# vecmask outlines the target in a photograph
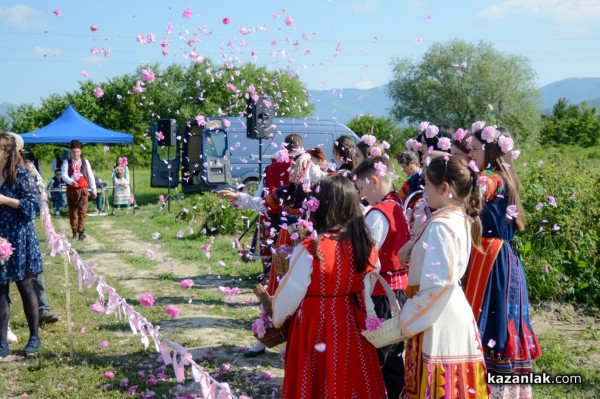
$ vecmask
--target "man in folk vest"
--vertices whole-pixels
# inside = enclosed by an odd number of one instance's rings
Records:
[[[90,164],[86,159],[81,157],[82,151],[81,143],[77,140],[72,140],[70,144],[71,152],[71,159],[61,165],[62,173],[62,179],[67,185],[66,195],[70,222],[73,234],[73,239],[83,240],[86,238],[85,231],[85,223],[88,207],[88,188],[90,192],[92,199],[96,198],[96,190],[95,179]]]

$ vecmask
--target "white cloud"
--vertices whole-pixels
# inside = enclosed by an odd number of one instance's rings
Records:
[[[27,5],[16,5],[8,8],[0,7],[0,25],[13,28],[24,29],[28,29],[35,28],[44,29],[48,28],[47,17],[48,19],[48,14],[34,9]]]
[[[58,56],[63,54],[62,50],[58,48],[54,49],[50,48],[46,48],[39,46],[35,46],[34,48],[34,52],[39,55],[46,56]]]
[[[378,86],[377,84],[371,81],[363,80],[356,83],[355,86],[358,89],[364,90],[373,88]]]
[[[547,17],[561,24],[575,24],[585,22],[596,22],[600,17],[600,1],[596,0],[505,0],[490,6],[477,13],[477,16],[492,20],[497,20],[517,14],[523,14]]]

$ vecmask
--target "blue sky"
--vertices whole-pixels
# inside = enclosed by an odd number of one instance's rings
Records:
[[[0,4],[0,103],[39,102],[40,98],[77,89],[83,70],[95,83],[133,71],[140,65],[157,62],[161,64],[198,62],[197,55],[217,61],[228,59],[234,63],[250,61],[298,74],[310,89],[369,88],[385,84],[391,79],[391,62],[396,57],[409,57],[417,61],[432,43],[458,38],[472,42],[489,41],[500,51],[528,57],[538,76],[539,86],[570,77],[599,77],[600,70],[600,0],[429,0],[365,0],[361,1],[323,0],[285,1],[263,0],[248,1],[230,0],[209,1],[179,0],[20,1],[2,0]],[[144,44],[138,42],[135,36],[155,34],[156,41]],[[161,43],[166,40],[169,55],[163,57]],[[183,16],[185,9],[191,9],[190,19]],[[90,28],[94,23],[99,29],[93,33]],[[223,24],[223,18],[229,18],[229,24]],[[243,27],[251,33],[242,35]],[[191,47],[190,40],[198,40]],[[92,54],[93,47],[100,53]],[[54,14],[60,8],[60,17]],[[166,32],[171,23],[172,32]]]

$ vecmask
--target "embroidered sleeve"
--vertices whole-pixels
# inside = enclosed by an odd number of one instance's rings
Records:
[[[482,196],[486,202],[491,201],[494,197],[502,192],[504,188],[504,184],[502,178],[491,171],[487,170],[482,174],[486,179],[485,185],[482,188]]]
[[[438,318],[445,308],[452,293],[452,281],[457,278],[453,275],[455,268],[455,261],[456,245],[452,237],[452,231],[443,223],[429,223],[422,237],[415,245],[414,251],[424,251],[423,263],[421,267],[421,273],[418,292],[411,298],[407,300],[399,316],[399,323],[403,331],[412,336],[429,328]]]
[[[299,245],[293,250],[290,261],[290,266],[288,271],[281,281],[274,296],[273,303],[273,315],[272,320],[275,327],[280,327],[285,322],[286,318],[294,313],[304,298],[311,282],[312,266],[313,262],[306,249],[303,245]]]
[[[262,198],[252,196],[246,193],[238,193],[239,195],[233,200],[230,202],[236,207],[242,209],[252,210],[256,210],[260,212],[265,212],[266,210],[265,206],[264,206]]]

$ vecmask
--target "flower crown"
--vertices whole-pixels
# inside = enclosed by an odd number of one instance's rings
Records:
[[[472,124],[471,131],[474,133],[481,130],[481,137],[485,142],[490,143],[497,143],[503,153],[507,153],[512,151],[514,147],[514,142],[512,138],[504,135],[499,131],[495,125],[491,126],[485,126],[485,121],[477,121]]]

